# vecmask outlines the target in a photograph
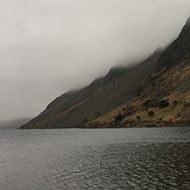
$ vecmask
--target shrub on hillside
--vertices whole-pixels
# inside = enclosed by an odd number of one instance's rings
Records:
[[[178,103],[175,99],[173,102],[174,105],[177,105]]]
[[[161,100],[159,104],[159,107],[162,108],[169,106],[169,102],[166,100]]]
[[[149,111],[148,113],[148,117],[149,116],[153,117],[154,116],[154,112],[153,111]]]
[[[142,118],[139,116],[139,115],[135,117],[139,120]]]
[[[149,105],[151,101],[149,100],[148,100],[144,102],[143,105],[145,107],[149,106]]]
[[[120,112],[115,118],[115,121],[118,122],[123,120],[123,114],[122,116]]]

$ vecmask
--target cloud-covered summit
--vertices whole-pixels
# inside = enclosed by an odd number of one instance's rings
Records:
[[[157,47],[165,45],[177,37],[179,30],[183,25],[190,12],[190,2],[186,0],[182,1],[178,0],[170,1],[158,1],[146,0],[142,2],[129,0],[123,0],[119,1],[113,0],[45,0],[32,1],[26,0],[2,0],[0,3],[0,25],[1,29],[0,34],[0,83],[1,87],[0,102],[1,119],[6,119],[18,117],[27,117],[34,116],[44,108],[53,99],[60,94],[73,88],[77,88],[88,84],[96,77],[107,72],[113,66],[118,63],[123,62],[129,63],[134,60],[144,57],[154,51]]]

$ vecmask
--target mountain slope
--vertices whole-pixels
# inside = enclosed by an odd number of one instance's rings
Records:
[[[22,128],[61,128],[84,127],[110,127],[114,122],[114,126],[127,126],[124,122],[135,118],[137,113],[146,115],[141,103],[150,98],[157,102],[170,94],[181,93],[186,98],[186,94],[190,89],[189,80],[190,72],[189,74],[190,46],[190,19],[188,19],[178,38],[164,50],[159,50],[155,52],[140,64],[132,68],[127,68],[123,67],[119,68],[112,68],[106,76],[100,79],[95,80],[87,87],[78,91],[68,92],[57,98],[47,106],[47,107],[40,115],[21,127]],[[124,119],[121,123],[115,123],[115,118],[119,112],[122,112]],[[125,113],[130,112],[130,119],[128,114]],[[131,111],[128,112],[129,107]],[[145,115],[144,118],[148,119]]]
[[[165,67],[167,71],[169,68],[178,64],[182,61],[185,60],[189,60],[190,56],[190,17],[189,17],[179,36],[174,42],[169,45],[163,53],[158,62],[158,65],[160,69],[161,69]]]

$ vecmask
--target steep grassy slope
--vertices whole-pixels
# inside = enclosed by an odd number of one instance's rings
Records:
[[[156,125],[162,123],[162,125],[166,125],[168,121],[171,122],[184,118],[188,118],[189,113],[188,110],[190,83],[189,77],[190,49],[190,21],[189,18],[178,38],[164,50],[155,52],[143,62],[133,68],[112,68],[106,76],[93,82],[87,87],[78,91],[73,92],[69,92],[57,98],[51,103],[47,107],[41,114],[25,125],[21,128],[55,128],[88,127],[117,127],[140,126],[144,126],[150,124]],[[170,106],[164,108],[159,108],[159,102],[163,99],[169,99]],[[124,118],[122,122],[115,122],[115,118],[119,112],[123,114]],[[152,103],[144,108],[143,104],[148,98]],[[147,113],[151,110],[155,112],[154,116],[150,117]],[[176,100],[178,103],[174,105],[172,101]],[[141,119],[135,119],[138,114]]]
[[[159,77],[142,92],[140,96],[136,97],[114,110],[86,124],[85,127],[134,127],[157,126],[179,126],[190,125],[190,64],[190,60],[187,60],[176,66],[169,69],[169,70]],[[124,116],[123,120],[119,122],[115,122],[115,117],[120,113]],[[168,102],[168,106],[164,107],[160,106],[160,101],[164,100]],[[150,111],[154,112],[154,116],[149,116]],[[148,105],[144,105],[148,102]]]

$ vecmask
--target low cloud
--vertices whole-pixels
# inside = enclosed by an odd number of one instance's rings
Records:
[[[190,4],[189,0],[179,1],[181,0],[166,1],[162,0],[158,1],[146,0],[142,2],[138,0],[122,0],[118,1],[114,0],[40,0],[36,1],[22,0],[2,0],[0,3],[0,25],[1,29],[0,34],[0,83],[1,87],[0,102],[1,106],[0,111],[0,120],[16,118],[17,117],[30,117],[36,115],[45,108],[48,103],[61,94],[71,89],[81,87],[87,85],[98,76],[108,73],[109,68],[121,62],[128,64],[143,57],[147,56],[160,46],[164,46],[176,38],[189,15],[190,9]]]

